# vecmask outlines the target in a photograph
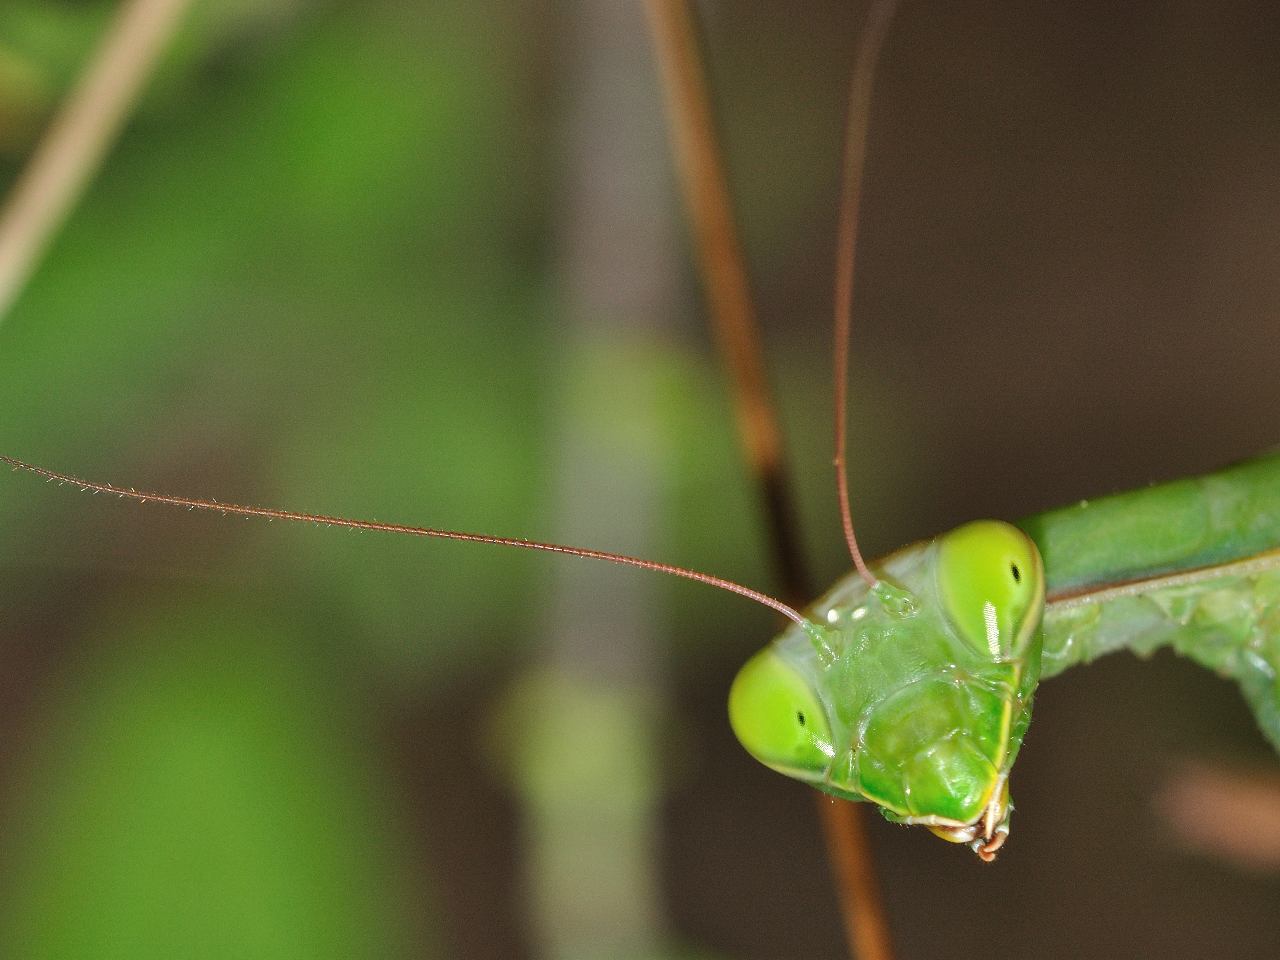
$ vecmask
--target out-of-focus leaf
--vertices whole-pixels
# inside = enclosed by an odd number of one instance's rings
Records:
[[[32,744],[31,775],[5,834],[6,888],[0,907],[0,954],[33,958],[325,958],[407,956],[411,943],[422,938],[421,910],[395,850],[405,840],[379,791],[377,765],[361,753],[351,722],[353,712],[331,672],[296,653],[302,644],[274,617],[260,617],[217,603],[164,601],[94,630],[87,653],[47,702]]]

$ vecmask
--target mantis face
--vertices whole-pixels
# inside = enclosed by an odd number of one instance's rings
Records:
[[[995,521],[978,521],[892,555],[876,570],[882,579],[870,590],[859,580],[844,582],[814,608],[816,624],[789,630],[739,671],[730,693],[730,720],[742,745],[765,765],[841,797],[874,801],[888,819],[927,826],[946,840],[969,843],[985,859],[991,859],[1008,832],[1008,773],[1030,719],[1031,700],[1039,673],[1039,626],[1044,600],[1044,571],[1035,544],[1015,527]]]

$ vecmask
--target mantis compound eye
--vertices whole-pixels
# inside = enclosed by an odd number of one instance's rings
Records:
[[[1043,609],[1045,587],[1042,561],[1035,543],[1021,530],[1003,522],[987,520],[968,523],[938,538],[937,582],[947,616],[962,638],[999,661],[1022,656],[1037,629]]]
[[[822,704],[806,679],[771,647],[767,647],[747,662],[736,675],[729,696],[729,717],[735,734],[746,750],[761,762],[779,772],[805,780],[822,780],[834,754],[830,726]]]

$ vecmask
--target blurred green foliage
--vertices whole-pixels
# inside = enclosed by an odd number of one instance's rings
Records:
[[[615,443],[647,447],[646,430],[662,430],[676,489],[660,557],[760,585],[769,583],[751,485],[744,479],[721,376],[696,325],[656,343],[608,336],[617,319],[603,315],[590,366],[567,348],[557,232],[565,160],[551,70],[559,12],[497,2],[355,3],[216,0],[197,3],[128,126],[0,332],[0,450],[85,476],[197,496],[557,540],[547,516],[557,410],[569,403]],[[8,610],[3,660],[12,689],[2,842],[0,953],[32,957],[419,956],[519,925],[490,904],[483,919],[452,914],[435,892],[516,870],[515,840],[494,827],[512,817],[481,741],[495,697],[535,652],[551,558],[507,551],[171,512],[48,490],[18,476],[0,484],[0,583]],[[0,189],[9,184],[91,51],[116,3],[0,4]],[[734,662],[768,637],[773,620],[747,603],[684,583],[667,583],[672,661],[715,672],[706,687],[719,699]],[[826,460],[824,353],[802,338],[772,351],[804,460]],[[673,765],[693,768],[702,731],[672,721],[683,747],[629,773],[656,797]],[[662,401],[657,424],[629,422],[624,382],[656,382]],[[454,808],[492,809],[460,858],[447,853]],[[805,209],[781,202],[770,189],[767,224],[800,231]],[[553,788],[561,774],[553,755],[523,757],[522,772]],[[810,501],[829,517],[826,470],[805,472]],[[411,867],[426,835],[447,851],[424,867]],[[839,541],[835,524],[809,524],[825,546]],[[618,796],[607,775],[593,789]]]
[[[511,90],[486,35],[494,11],[459,2],[423,12],[393,4],[353,6],[200,4],[124,136],[3,329],[0,380],[6,445],[48,462],[221,496],[417,517],[428,503],[439,518],[479,503],[495,525],[528,508],[539,401],[520,363],[494,365],[493,346],[515,318],[545,313],[536,261],[508,256],[508,224],[498,215],[515,194],[500,164]],[[416,653],[462,647],[484,611],[426,631],[421,543],[411,564],[367,563],[366,544],[382,551],[392,542],[365,537],[348,556],[340,534],[299,531],[255,554],[265,531],[200,525],[148,532],[155,515],[108,516],[7,484],[0,523],[14,563],[3,574],[9,599],[30,598],[37,668],[16,726],[27,731],[30,755],[11,765],[0,953],[33,957],[286,957],[431,955],[430,879],[405,869],[403,850],[412,843],[386,738],[387,716],[356,700],[355,678],[381,672],[359,643],[400,643]],[[113,4],[6,4],[0,20],[0,121],[12,114],[10,177],[43,122],[87,55]],[[476,567],[442,564],[436,587],[501,576],[502,558],[478,553]],[[155,577],[166,580],[166,555],[203,587],[196,593],[171,579],[157,604]],[[273,614],[245,613],[260,604],[246,578],[270,584]],[[335,472],[356,496],[345,502],[329,486]],[[514,329],[536,346],[539,324]],[[66,636],[67,664],[49,642]],[[406,630],[405,595],[417,626]]]
[[[516,63],[502,38],[519,36],[529,12],[499,4],[199,3],[144,100],[0,333],[0,441],[6,451],[90,476],[220,498],[542,537],[548,421],[564,392],[626,435],[626,410],[599,404],[613,377],[659,377],[669,400],[661,427],[680,440],[675,471],[686,484],[671,553],[749,580],[762,574],[719,381],[680,343],[602,353],[590,383],[562,392],[558,299],[545,220],[554,202],[552,159],[544,148],[536,60]],[[514,671],[532,640],[547,557],[334,531],[247,524],[51,494],[17,477],[0,485],[0,540],[6,544],[5,595],[29,616],[11,627],[11,657],[35,657],[13,724],[27,748],[12,762],[0,952],[35,957],[259,957],[431,955],[433,879],[404,868],[402,851],[432,818],[410,823],[396,813],[405,775],[392,755],[389,731],[409,704]],[[0,122],[9,180],[92,48],[113,5],[20,3],[0,8]],[[702,624],[751,623],[752,611],[679,584],[687,635],[706,648]],[[478,756],[486,703],[475,701],[457,730],[434,731],[414,748],[414,763],[431,772],[443,745],[470,738]]]
[[[295,627],[277,614],[229,610],[224,601],[171,595],[106,618],[84,638],[85,649],[68,668],[36,719],[47,726],[30,745],[28,794],[8,820],[4,841],[6,869],[0,933],[7,955],[30,957],[249,957],[324,958],[423,956],[424,943],[409,951],[413,936],[408,903],[393,892],[406,889],[401,827],[376,789],[376,767],[351,732],[364,727],[333,671],[308,655]]]

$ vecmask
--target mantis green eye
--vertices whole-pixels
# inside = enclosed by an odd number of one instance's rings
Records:
[[[939,538],[938,583],[948,617],[965,640],[999,660],[1020,656],[1038,627],[1044,601],[1044,581],[1043,568],[1037,547],[1022,531],[1008,524],[996,521],[974,521],[952,531]]]
[[[779,772],[806,780],[823,778],[835,752],[825,710],[805,678],[770,647],[766,647],[743,666],[734,681],[729,696],[730,722],[739,741],[756,759]]]

